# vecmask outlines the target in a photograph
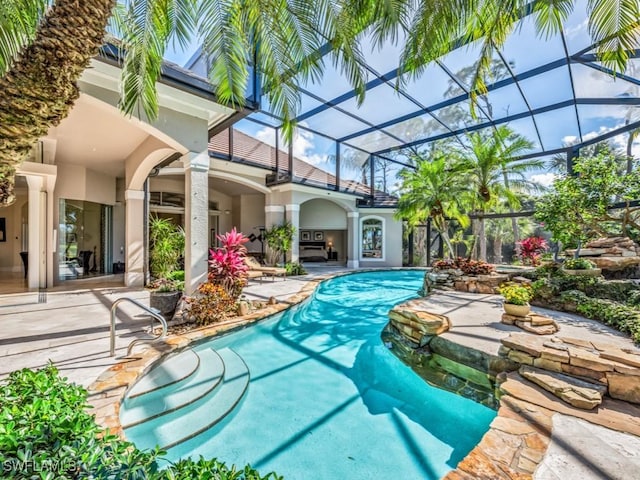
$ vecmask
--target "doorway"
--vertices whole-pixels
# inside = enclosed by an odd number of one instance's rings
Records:
[[[112,274],[112,206],[87,201],[60,199],[59,242],[58,248],[59,280],[68,280]]]

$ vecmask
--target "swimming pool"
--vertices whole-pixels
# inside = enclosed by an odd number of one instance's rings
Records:
[[[194,347],[196,353],[206,357],[213,349],[232,363],[238,360],[228,356],[234,352],[246,365],[249,375],[230,378],[238,386],[241,379],[250,379],[248,386],[224,420],[202,433],[169,448],[169,459],[199,455],[241,465],[248,463],[262,472],[275,471],[289,480],[370,479],[395,478],[406,480],[439,478],[454,467],[477,444],[495,416],[495,411],[454,394],[429,386],[390,352],[381,341],[380,332],[388,321],[387,312],[395,304],[415,296],[422,283],[423,272],[403,270],[360,273],[335,278],[321,284],[308,301],[250,328],[202,343]],[[142,424],[125,430],[126,435],[140,447],[153,446],[158,441],[153,432]],[[217,357],[199,364],[211,377],[215,376]],[[181,434],[178,416],[168,431],[179,438]],[[162,416],[154,420],[158,426],[168,426]],[[201,413],[199,422],[206,424],[204,417]],[[126,401],[122,410],[126,416]]]

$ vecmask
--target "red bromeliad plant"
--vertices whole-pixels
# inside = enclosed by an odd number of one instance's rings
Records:
[[[519,256],[524,264],[528,264],[529,263],[534,266],[538,266],[540,262],[540,257],[548,247],[547,241],[540,237],[529,237],[517,243],[519,254]]]
[[[230,231],[223,235],[216,236],[222,245],[220,248],[210,249],[209,269],[208,280],[210,282],[222,285],[233,298],[238,298],[246,282],[248,268],[244,261],[246,254],[246,249],[243,245],[250,240],[234,228]]]

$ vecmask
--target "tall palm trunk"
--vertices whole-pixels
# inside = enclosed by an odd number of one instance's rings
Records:
[[[483,261],[487,261],[487,246],[486,227],[485,229],[486,223],[484,217],[479,218],[479,229],[478,233],[479,237],[479,252],[478,259]]]
[[[48,130],[67,116],[79,94],[76,82],[102,44],[108,20],[116,0],[57,0],[38,28],[35,39],[19,56],[8,72],[0,80],[0,178],[0,206],[8,206],[14,202],[15,169],[22,163],[37,140],[47,134]]]
[[[517,245],[520,240],[519,231],[519,227],[518,222],[516,217],[512,216],[511,221],[513,231],[514,241],[514,245],[518,246]],[[510,188],[509,181],[506,169],[503,167],[502,171],[503,175],[503,179],[505,187],[507,190]],[[509,205],[509,212],[513,214],[514,212],[513,208]]]
[[[626,150],[627,158],[626,169],[626,173],[628,174],[632,173],[634,156],[633,158],[633,144],[636,137],[640,134],[640,130],[635,130],[628,133],[628,136]]]

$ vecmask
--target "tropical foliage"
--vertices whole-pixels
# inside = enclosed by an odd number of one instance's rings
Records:
[[[243,245],[250,240],[246,237],[234,227],[231,231],[216,237],[222,246],[211,249],[209,253],[209,269],[208,278],[209,282],[216,283],[222,285],[234,300],[239,297],[246,283],[247,274],[248,268],[244,261],[246,254],[246,247]]]
[[[564,268],[570,270],[586,270],[596,268],[595,264],[589,260],[585,258],[572,258],[566,260],[563,265]]]
[[[563,177],[554,181],[552,189],[536,202],[536,219],[544,224],[545,228],[551,233],[554,240],[562,242],[565,247],[578,247],[590,238],[617,235],[628,236],[638,241],[640,233],[640,207],[632,207],[631,200],[640,198],[640,172],[621,173],[620,165],[614,156],[609,153],[601,153],[592,157],[576,158],[574,165],[575,175]],[[611,209],[611,205],[616,202],[619,208]]]
[[[484,213],[496,206],[503,200],[513,209],[520,208],[519,193],[534,191],[538,188],[536,184],[527,179],[525,174],[536,168],[540,168],[544,163],[539,160],[518,160],[517,157],[532,148],[532,143],[508,127],[503,125],[494,130],[489,135],[478,132],[469,135],[469,147],[461,151],[468,174],[467,180],[473,187],[473,196],[471,200],[471,209],[477,215],[474,230],[479,240],[478,258],[486,261],[487,249]]]
[[[464,228],[469,224],[469,218],[474,217],[474,233],[479,241],[479,251],[475,252],[478,259],[486,260],[487,242],[484,213],[507,208],[512,210],[521,207],[520,198],[530,192],[540,190],[539,186],[527,178],[527,174],[533,169],[541,167],[543,163],[537,160],[518,160],[517,157],[531,148],[531,142],[516,133],[507,126],[500,126],[490,132],[470,133],[468,143],[456,147],[449,143],[447,150],[434,149],[425,154],[415,154],[411,157],[416,163],[415,170],[407,169],[401,172],[402,183],[397,217],[406,219],[410,227],[423,223],[429,218],[440,234],[450,256],[454,255],[449,233],[451,220],[456,220],[456,224]],[[514,232],[520,227],[515,219],[511,226]]]
[[[172,220],[165,218],[151,217],[149,224],[150,252],[149,257],[149,263],[151,274],[154,278],[154,282],[149,286],[156,289],[163,285],[165,291],[175,289],[179,286],[180,278],[176,276],[176,272],[180,272],[182,267],[181,262],[184,253],[185,241],[185,237],[184,230],[179,226],[174,224]],[[185,278],[182,276],[182,282]],[[171,284],[171,288],[167,287]]]
[[[467,275],[487,275],[495,271],[495,267],[487,262],[460,257],[453,259],[446,259],[435,261],[432,265],[434,269],[439,270],[457,269],[463,271],[461,272]]]
[[[236,299],[231,296],[227,288],[221,283],[206,282],[198,286],[195,296],[185,298],[186,306],[186,311],[182,315],[200,326],[207,325],[224,319],[231,315],[235,314],[236,306]]]
[[[286,222],[281,225],[275,225],[265,231],[263,235],[268,247],[267,258],[267,265],[275,265],[283,259],[286,261],[286,253],[291,249],[295,228],[290,222]]]
[[[411,159],[416,166],[415,170],[407,168],[399,173],[403,183],[400,189],[401,194],[395,216],[401,219],[405,219],[411,229],[431,218],[432,224],[440,234],[447,249],[447,254],[451,257],[455,256],[449,236],[449,226],[450,220],[456,220],[462,227],[466,227],[469,222],[468,218],[464,213],[464,200],[468,193],[464,175],[465,169],[463,164],[452,160],[452,155],[438,150],[430,152],[428,157],[414,153]]]
[[[273,473],[263,476],[249,466],[242,468],[227,465],[215,459],[183,460],[176,463],[167,462],[162,451],[140,451],[131,443],[124,440],[97,425],[93,414],[89,413],[88,394],[85,389],[60,377],[57,370],[52,364],[36,371],[25,369],[12,372],[7,379],[0,382],[0,464],[3,468],[3,479],[58,478],[62,479],[83,478],[131,480],[135,479],[160,480],[202,478],[221,478],[239,480],[278,480],[282,478]]]
[[[525,265],[528,264],[536,266],[540,263],[540,257],[548,248],[547,242],[541,237],[533,236],[525,239],[517,243],[518,253],[519,257]]]

